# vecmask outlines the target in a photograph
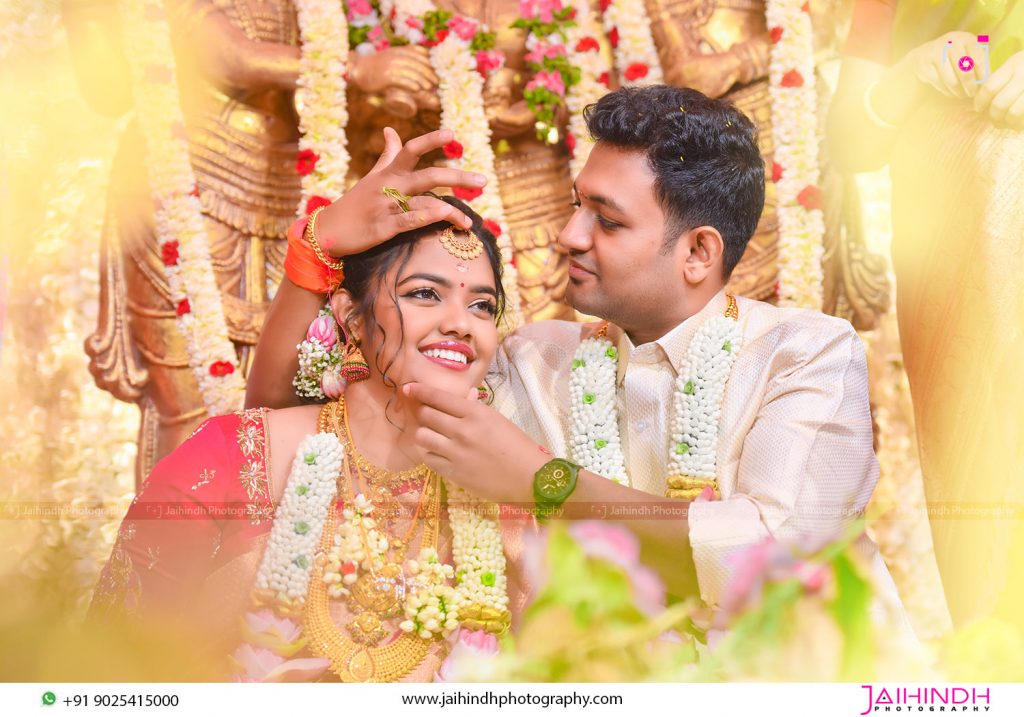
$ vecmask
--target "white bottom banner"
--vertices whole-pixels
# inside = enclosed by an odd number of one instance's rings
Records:
[[[157,715],[255,717],[299,717],[303,715],[406,715],[446,713],[471,715],[616,714],[698,714],[703,717],[835,717],[974,714],[1013,717],[1024,715],[1024,684],[916,684],[879,682],[867,684],[424,684],[355,685],[335,684],[204,684],[172,683],[124,684],[0,684],[0,714],[21,717],[25,715]]]

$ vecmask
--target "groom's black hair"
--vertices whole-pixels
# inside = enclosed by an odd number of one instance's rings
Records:
[[[738,263],[757,226],[764,205],[765,167],[758,148],[756,126],[729,102],[712,99],[693,89],[657,85],[640,88],[624,88],[608,94],[583,111],[591,138],[619,148],[643,152],[655,176],[654,191],[666,218],[665,252],[671,250],[682,233],[699,226],[711,226],[719,231],[724,241],[723,272],[726,279]]]

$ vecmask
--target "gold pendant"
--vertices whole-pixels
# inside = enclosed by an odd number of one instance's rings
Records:
[[[374,573],[365,572],[359,577],[351,589],[353,599],[360,607],[373,612],[385,619],[400,615],[406,591],[404,573],[401,566],[392,563],[388,563]]]

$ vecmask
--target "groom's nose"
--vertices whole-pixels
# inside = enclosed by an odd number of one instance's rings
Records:
[[[587,252],[591,247],[593,220],[588,218],[588,214],[583,208],[577,208],[566,225],[559,234],[557,243],[570,254]]]

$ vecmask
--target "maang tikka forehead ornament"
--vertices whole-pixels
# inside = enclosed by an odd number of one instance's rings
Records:
[[[467,261],[472,260],[480,256],[484,249],[482,241],[475,234],[460,232],[458,237],[451,226],[441,232],[440,241],[445,250],[454,257]]]

